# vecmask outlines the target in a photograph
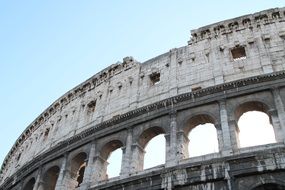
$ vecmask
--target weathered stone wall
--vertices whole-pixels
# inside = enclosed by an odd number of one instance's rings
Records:
[[[123,62],[112,65],[71,90],[64,95],[42,113],[20,136],[7,156],[1,168],[0,184],[15,189],[33,179],[37,187],[45,188],[40,182],[45,173],[59,172],[59,177],[56,184],[57,189],[72,189],[76,181],[67,168],[72,165],[81,164],[88,160],[82,189],[100,185],[106,174],[106,155],[116,148],[120,147],[124,149],[121,176],[127,181],[126,177],[139,173],[141,180],[147,176],[152,181],[140,182],[142,185],[153,184],[153,189],[165,188],[170,189],[177,185],[179,189],[186,189],[183,185],[195,184],[189,189],[246,189],[243,177],[233,179],[224,172],[226,166],[232,172],[231,163],[225,157],[230,156],[239,161],[239,154],[247,154],[247,149],[239,149],[236,125],[239,115],[247,108],[265,112],[270,116],[275,133],[277,144],[283,148],[277,150],[283,153],[285,133],[285,114],[284,110],[285,92],[283,87],[285,62],[285,8],[268,10],[206,26],[191,32],[192,36],[187,46],[171,50],[164,54],[143,63],[139,63],[131,57],[124,58]],[[173,169],[173,173],[178,172],[181,177],[178,184],[167,180],[173,180],[173,174],[165,172],[170,168],[186,163],[185,167],[190,168],[193,161],[188,161],[187,134],[191,129],[190,123],[200,124],[206,121],[213,123],[217,130],[219,145],[219,153],[205,159],[218,158],[227,164],[217,164],[216,176],[212,180],[216,183],[208,182],[207,178],[191,182],[184,178],[188,171]],[[156,134],[165,134],[166,142],[166,162],[162,170],[158,168],[150,174],[142,170],[144,141],[140,139],[143,135],[152,137]],[[18,173],[31,162],[34,168],[28,177]],[[39,158],[48,153],[54,161],[39,162]],[[283,156],[278,167],[280,174],[276,174],[281,180],[284,157]],[[77,139],[81,139],[81,144],[72,145]],[[198,172],[200,177],[205,170],[200,168]],[[134,189],[133,185],[126,185],[126,189]],[[77,154],[81,156],[72,161]],[[265,109],[259,110],[260,104]],[[59,147],[66,148],[58,151]],[[97,168],[96,175],[93,168]],[[115,184],[114,189],[119,189]],[[48,170],[53,166],[53,170]]]

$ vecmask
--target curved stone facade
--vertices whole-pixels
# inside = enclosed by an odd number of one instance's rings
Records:
[[[32,122],[17,140],[5,159],[0,172],[0,189],[38,189],[42,190],[57,189],[189,189],[212,189],[230,190],[235,189],[285,189],[285,106],[285,8],[276,8],[224,21],[191,31],[192,36],[187,46],[173,49],[166,53],[142,63],[140,63],[131,57],[124,58],[122,63],[113,64],[68,92],[58,99]],[[274,130],[276,143],[246,148],[239,148],[237,121],[242,114],[253,110],[262,111],[268,115]],[[216,129],[219,149],[217,153],[192,158],[188,157],[188,133],[196,126],[205,123],[213,123]],[[143,171],[144,147],[157,134],[165,134],[166,164]],[[106,175],[107,159],[111,152],[118,148],[123,148],[121,172],[119,177],[108,179]]]

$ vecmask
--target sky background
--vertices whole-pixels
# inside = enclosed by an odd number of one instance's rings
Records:
[[[132,56],[137,60],[142,62],[168,51],[173,48],[185,46],[190,38],[190,30],[223,20],[271,8],[285,6],[285,0],[206,0],[202,1],[180,0],[156,0],[152,1],[148,0],[139,1],[129,0],[112,1],[86,0],[82,1],[74,0],[51,0],[45,1],[27,0],[23,1],[9,0],[1,0],[0,5],[0,84],[1,89],[0,98],[0,118],[1,122],[0,145],[0,164],[22,131],[44,110],[63,94],[69,90],[106,67],[128,56]]]

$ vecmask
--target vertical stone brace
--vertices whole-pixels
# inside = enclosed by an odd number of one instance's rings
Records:
[[[88,158],[86,165],[86,169],[85,170],[82,184],[80,185],[80,189],[88,189],[90,186],[92,179],[92,174],[97,171],[95,171],[94,160],[96,147],[96,143],[94,140],[91,144],[91,145]]]
[[[228,116],[226,108],[226,103],[225,101],[221,101],[219,102],[220,112],[220,118],[222,131],[223,143],[222,149],[222,153],[228,154],[232,152],[233,150],[237,148],[237,145],[236,138],[233,132],[233,130],[234,132],[236,127],[232,125],[229,125]]]
[[[123,150],[122,162],[121,167],[121,171],[120,176],[126,177],[130,174],[131,170],[132,153],[132,138],[133,140],[132,133],[132,128],[128,129],[127,137],[126,141],[126,145]]]
[[[178,94],[177,75],[177,54],[178,52],[176,48],[175,49],[171,49],[169,53],[170,58],[169,75],[170,79],[169,80],[169,95],[170,97],[174,96]]]
[[[276,133],[277,128],[278,127],[273,125],[275,133],[276,139],[277,141],[284,142],[285,144],[285,114],[284,105],[280,95],[280,92],[278,88],[275,88],[271,90],[273,95],[275,106],[277,111],[277,115],[279,120],[279,124],[281,128],[282,135],[278,137]]]
[[[145,152],[143,148],[139,145],[135,143],[136,144],[132,144],[131,148],[132,156],[132,160],[130,166],[131,164],[130,173],[134,173],[138,171],[142,171],[143,170],[144,162],[144,156]]]
[[[177,152],[177,123],[176,119],[177,113],[176,111],[171,111],[170,114],[170,134],[165,135],[166,143],[166,152],[165,150],[166,156],[165,154],[166,167],[169,167],[177,165],[179,158]]]
[[[41,166],[38,170],[38,171],[35,183],[33,190],[41,190],[40,185],[41,181],[42,169]]]
[[[68,158],[67,154],[65,154],[60,168],[60,172],[56,183],[55,190],[62,190],[66,189],[65,186],[66,183],[65,182],[66,180],[64,179],[68,176],[66,176],[67,171],[66,173],[67,159]]]

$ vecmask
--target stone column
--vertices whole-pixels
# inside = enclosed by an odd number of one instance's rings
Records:
[[[38,170],[38,172],[37,176],[33,190],[42,190],[43,188],[41,186],[41,181],[42,183],[41,179],[42,175],[41,177],[42,173],[42,169],[41,166]]]
[[[275,114],[272,114],[274,110],[271,110],[272,122],[275,134],[276,140],[277,142],[281,142],[285,143],[285,114],[284,105],[280,95],[280,92],[278,88],[273,88],[272,91],[273,96],[276,109],[277,113],[275,111]],[[275,123],[274,121],[275,118]]]
[[[165,162],[166,167],[169,167],[177,165],[179,158],[177,148],[177,132],[176,111],[172,111],[169,115],[170,115],[170,134],[166,134],[165,137],[166,141]]]
[[[89,154],[88,158],[86,162],[86,166],[85,170],[82,184],[80,185],[80,189],[87,189],[89,188],[92,181],[92,174],[97,171],[95,171],[95,160],[94,162],[95,155],[96,145],[95,141],[92,141],[91,146],[89,153]]]
[[[131,166],[132,152],[132,129],[130,128],[129,127],[127,135],[126,145],[123,149],[122,147],[123,153],[122,159],[121,168],[120,176],[125,177],[129,176],[131,170]]]
[[[177,49],[175,48],[170,50],[170,55],[169,72],[169,76],[172,80],[169,81],[169,95],[170,97],[174,96],[178,94],[177,75]]]
[[[144,147],[142,147],[138,144],[134,143],[136,144],[133,144],[131,148],[132,150],[132,156],[131,167],[131,171],[129,172],[134,173],[140,171],[144,170],[143,169],[144,161],[144,156],[145,152],[143,148]]]
[[[218,122],[216,125],[215,123],[215,127],[217,132],[217,136],[218,144],[219,152],[222,152],[220,151],[224,150],[224,145],[223,136],[223,132],[221,126],[220,122],[219,124]]]
[[[228,155],[232,154],[232,151],[236,149],[237,149],[238,145],[237,143],[235,131],[237,130],[236,127],[235,122],[231,121],[229,122],[226,108],[226,104],[225,101],[221,101],[219,102],[220,114],[221,127],[222,131],[223,143],[222,150],[221,150],[223,155]]]
[[[65,154],[61,165],[60,172],[58,176],[55,188],[55,190],[62,190],[66,189],[65,185],[68,185],[65,183],[66,179],[65,181],[67,170],[66,172],[67,157],[68,157],[67,154]]]
[[[99,155],[96,155],[94,159],[94,166],[95,170],[92,174],[92,176],[91,185],[98,184],[100,181],[108,179],[107,172],[107,167],[109,163],[103,158]]]
[[[189,139],[188,138],[184,132],[185,131],[179,131],[176,133],[177,137],[177,138],[176,154],[178,155],[176,155],[178,162],[181,160],[189,157],[188,147],[189,143]]]

